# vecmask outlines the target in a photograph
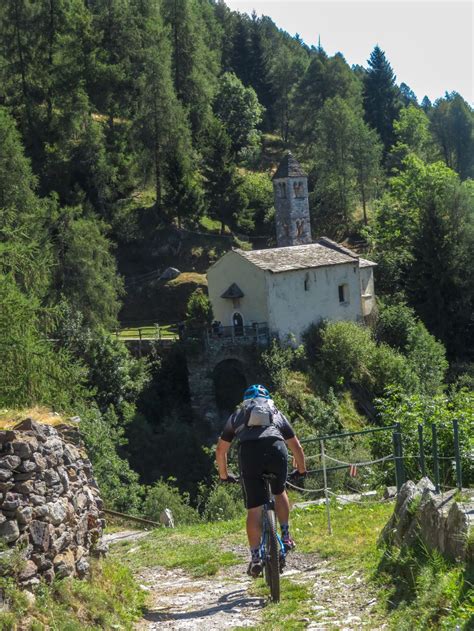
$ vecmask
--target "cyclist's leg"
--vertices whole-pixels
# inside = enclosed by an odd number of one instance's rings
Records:
[[[275,496],[275,508],[278,520],[280,524],[288,524],[289,518],[290,508],[288,496],[286,491],[284,491],[280,494]]]
[[[287,476],[288,456],[286,445],[283,441],[276,441],[272,446],[267,466],[277,477],[271,484],[273,493],[275,497],[275,508],[278,519],[280,523],[283,543],[288,551],[296,546],[295,545],[289,534],[289,514],[290,510],[288,497],[285,489],[285,485]]]
[[[253,549],[258,548],[260,543],[262,526],[262,506],[257,507],[248,509],[247,513],[246,530],[250,548]]]
[[[262,506],[266,499],[266,495],[264,482],[261,476],[262,459],[259,452],[260,448],[256,441],[241,444],[239,452],[239,460],[241,475],[241,479],[245,505],[247,509],[247,534],[249,543],[251,558],[247,573],[255,578],[262,573],[262,566],[260,556],[260,543],[262,527]]]

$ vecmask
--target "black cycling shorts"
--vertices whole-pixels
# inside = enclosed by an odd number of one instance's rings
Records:
[[[285,489],[287,474],[288,451],[284,441],[270,437],[251,441],[246,441],[240,444],[239,451],[239,465],[246,509],[254,508],[263,505],[267,500],[265,483],[262,477],[263,473],[275,473],[276,479],[270,481],[272,493],[279,496]]]

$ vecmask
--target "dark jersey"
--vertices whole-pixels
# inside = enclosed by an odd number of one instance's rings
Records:
[[[231,415],[228,419],[221,434],[220,438],[227,442],[231,442],[236,436],[240,443],[273,437],[282,440],[288,440],[294,437],[295,434],[288,420],[277,408],[273,406],[272,411],[272,424],[265,426],[246,427],[245,423],[246,415],[243,405]]]

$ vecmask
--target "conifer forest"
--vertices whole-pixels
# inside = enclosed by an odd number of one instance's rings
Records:
[[[202,481],[209,486],[216,477],[209,448],[216,436],[191,411],[185,366],[179,351],[136,358],[114,332],[138,320],[169,326],[187,319],[207,321],[209,314],[203,277],[210,265],[231,247],[263,248],[275,245],[272,174],[285,152],[291,150],[307,172],[313,235],[322,235],[355,248],[376,263],[377,321],[367,328],[333,324],[310,330],[300,350],[271,345],[260,357],[262,374],[302,433],[339,431],[351,415],[363,424],[393,422],[430,421],[434,406],[438,418],[469,417],[472,430],[474,253],[473,194],[474,161],[473,110],[460,93],[447,93],[433,103],[397,78],[385,53],[377,46],[367,52],[367,65],[349,67],[342,52],[331,56],[280,29],[270,18],[232,12],[222,0],[4,0],[0,7],[0,341],[0,408],[17,410],[41,405],[81,419],[81,427],[107,504],[115,509],[151,515],[158,493],[183,493],[185,509],[203,515]],[[198,281],[182,288],[179,300],[163,298],[159,276],[170,265]],[[472,460],[466,459],[465,475],[472,478]],[[292,379],[302,384],[296,395],[289,385]]]

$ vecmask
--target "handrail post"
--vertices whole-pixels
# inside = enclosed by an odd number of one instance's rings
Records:
[[[426,477],[426,468],[424,451],[423,434],[423,425],[418,423],[418,431],[419,453],[419,464],[422,476],[422,477]]]
[[[454,448],[455,452],[456,472],[456,484],[458,489],[462,491],[462,471],[460,454],[459,435],[459,428],[457,419],[453,419],[453,428]]]
[[[330,513],[329,496],[327,482],[326,460],[325,458],[324,441],[322,440],[320,441],[321,451],[321,458],[323,470],[324,489],[327,518],[328,526],[328,534],[332,536],[332,531]]]
[[[405,473],[404,468],[403,451],[402,436],[400,423],[396,422],[397,430],[398,449],[399,463],[399,467],[401,482],[402,486],[405,481]]]
[[[395,430],[392,434],[393,455],[395,467],[395,477],[397,492],[401,490],[401,480],[399,472],[399,462],[398,455],[397,438]]]
[[[433,422],[431,426],[432,430],[432,444],[433,462],[434,478],[435,488],[436,494],[440,492],[439,466],[438,453],[437,430],[436,424]]]

